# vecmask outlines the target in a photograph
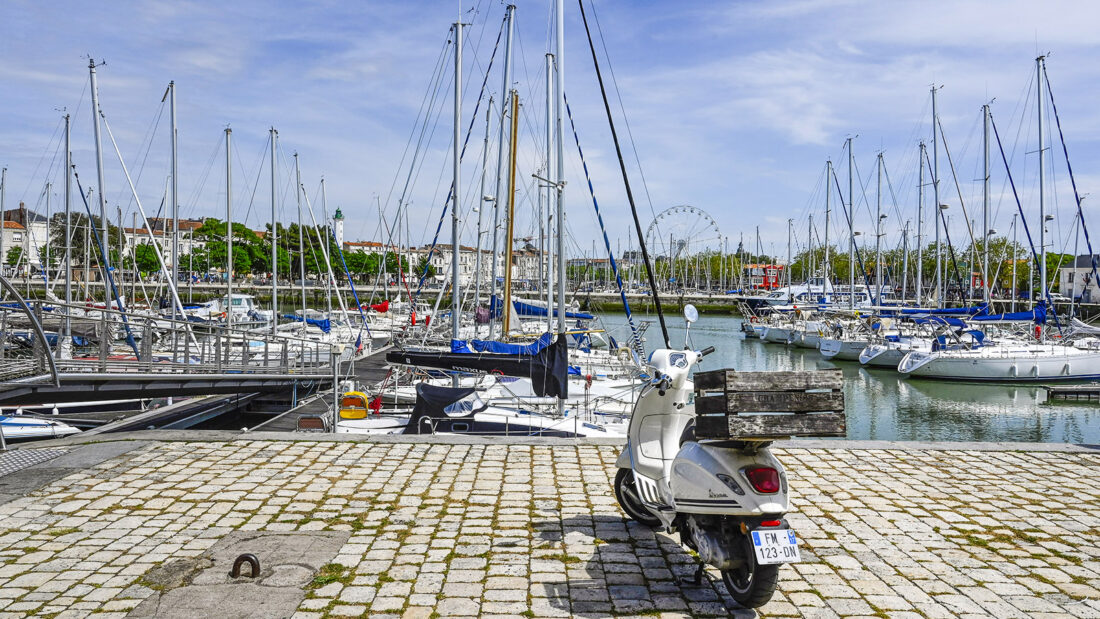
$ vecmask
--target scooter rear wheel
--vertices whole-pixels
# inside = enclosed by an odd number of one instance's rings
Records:
[[[741,567],[722,571],[723,582],[733,599],[744,608],[757,608],[766,604],[772,597],[777,586],[779,565],[757,565],[754,552],[751,548],[747,548],[747,554],[745,562]]]
[[[643,504],[638,493],[632,469],[620,468],[617,473],[614,482],[614,491],[619,504],[629,518],[649,527],[656,527],[661,524],[660,520],[650,512]]]

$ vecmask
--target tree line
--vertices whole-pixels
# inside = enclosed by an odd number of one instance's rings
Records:
[[[410,267],[408,258],[389,251],[385,253],[341,252],[328,226],[277,225],[277,270],[281,279],[299,279],[303,266],[307,277],[326,277],[330,266],[338,281],[343,280],[345,268],[358,282],[370,282],[380,274],[393,279],[402,270],[408,275]],[[66,244],[70,249],[73,269],[101,269],[99,241],[101,218],[73,213],[71,221],[72,237],[66,239],[64,212],[50,217],[50,238],[39,247],[39,258],[52,269],[61,268]],[[192,251],[179,255],[179,271],[192,273],[200,277],[214,272],[223,277],[228,264],[227,222],[214,218],[206,218],[201,226],[192,232],[180,233],[182,249],[189,247],[188,239],[193,240]],[[236,221],[232,227],[233,278],[270,274],[272,263],[271,224],[266,224],[262,235]],[[122,252],[121,268],[135,270],[144,276],[160,272],[160,260],[147,234],[138,234],[132,251],[121,252],[125,239],[120,239],[120,228],[108,222],[104,246],[111,266],[119,266]],[[6,251],[5,261],[10,267],[23,263],[23,248],[22,243]],[[417,275],[427,266],[429,276],[434,275],[434,269],[423,256],[415,267]],[[160,244],[165,258],[170,260],[171,242]]]

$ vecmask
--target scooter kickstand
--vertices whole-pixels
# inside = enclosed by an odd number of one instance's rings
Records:
[[[682,578],[681,583],[682,585],[698,587],[702,586],[705,571],[703,563],[699,563],[696,570],[692,576]]]

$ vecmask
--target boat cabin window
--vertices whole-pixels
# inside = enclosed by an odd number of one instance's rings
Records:
[[[469,432],[469,423],[453,423],[452,426],[452,432]]]

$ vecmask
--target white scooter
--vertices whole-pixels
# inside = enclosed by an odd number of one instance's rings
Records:
[[[627,444],[619,458],[614,490],[620,506],[631,519],[646,525],[681,534],[681,542],[697,553],[702,562],[720,570],[724,583],[735,601],[748,609],[766,604],[775,592],[780,564],[800,561],[796,536],[783,517],[788,509],[788,484],[782,465],[769,451],[767,441],[708,441],[695,439],[694,383],[688,378],[691,367],[715,349],[711,346],[700,351],[661,349],[650,355],[653,377],[640,395],[630,421]],[[684,307],[689,329],[699,315],[691,305]],[[695,583],[700,584],[704,571],[701,563],[695,575]]]

